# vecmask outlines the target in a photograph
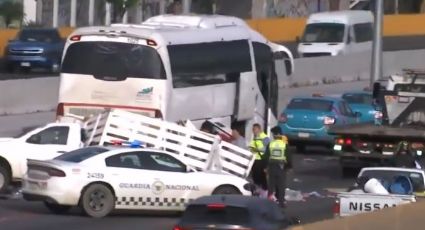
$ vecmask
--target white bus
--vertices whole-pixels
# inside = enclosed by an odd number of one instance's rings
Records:
[[[227,126],[234,121],[242,121],[249,132],[251,125],[255,122],[265,125],[275,125],[277,116],[278,78],[290,75],[293,71],[294,62],[292,54],[286,47],[270,42],[247,25],[243,20],[233,17],[213,15],[209,16],[189,16],[159,15],[151,18],[139,25],[118,24],[105,27],[90,27],[77,29],[69,37],[65,46],[60,81],[59,102],[57,108],[57,115],[62,116],[69,113],[84,116],[98,113],[105,109],[119,108],[171,121],[191,120],[196,126],[208,119],[213,119]]]

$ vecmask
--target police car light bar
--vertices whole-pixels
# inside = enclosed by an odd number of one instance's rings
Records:
[[[143,148],[144,146],[143,142],[137,140],[129,141],[116,140],[112,140],[111,143],[112,145],[117,146],[123,146],[123,147],[125,146],[133,148]]]

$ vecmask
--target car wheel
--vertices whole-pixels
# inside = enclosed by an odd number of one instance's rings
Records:
[[[58,214],[64,214],[68,212],[71,208],[71,206],[65,205],[63,205],[52,203],[45,201],[44,200],[44,205],[45,205],[47,209],[53,213]]]
[[[224,195],[231,194],[240,195],[241,193],[238,189],[232,186],[220,186],[214,190],[212,194],[215,195]]]
[[[9,187],[11,177],[10,174],[9,170],[4,167],[0,165],[0,193],[4,193],[7,191],[8,185]]]
[[[115,199],[114,195],[110,189],[104,185],[100,184],[92,184],[84,191],[82,195],[81,206],[86,215],[96,218],[100,218],[106,216],[114,209],[115,205]]]
[[[305,145],[296,145],[296,149],[298,153],[305,153],[306,147]]]

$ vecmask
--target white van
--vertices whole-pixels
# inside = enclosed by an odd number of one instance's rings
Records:
[[[372,49],[373,31],[373,24],[374,18],[372,13],[368,11],[337,11],[333,12],[328,12],[312,14],[308,19],[303,36],[299,42],[298,49],[299,57],[334,56],[370,50]]]

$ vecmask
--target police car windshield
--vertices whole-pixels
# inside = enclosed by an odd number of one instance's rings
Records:
[[[88,159],[92,157],[105,152],[109,150],[107,148],[97,147],[85,147],[87,148],[83,148],[68,152],[53,159],[62,161],[78,163]]]
[[[307,110],[322,111],[327,112],[331,111],[333,103],[332,101],[320,99],[301,99],[297,98],[292,100],[287,107],[287,109],[298,110]]]

